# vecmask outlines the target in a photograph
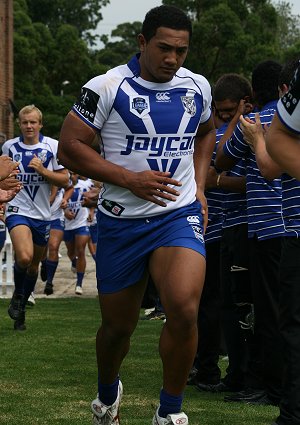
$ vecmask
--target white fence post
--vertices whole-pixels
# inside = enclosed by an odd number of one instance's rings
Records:
[[[11,239],[9,233],[6,228],[6,238],[5,243],[0,256],[0,296],[2,295],[11,296],[13,292],[14,288],[13,273],[13,251]],[[4,266],[2,262],[4,252],[6,255],[6,263]]]

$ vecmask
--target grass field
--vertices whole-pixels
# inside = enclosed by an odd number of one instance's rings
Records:
[[[67,299],[38,299],[35,307],[28,311],[26,321],[28,330],[24,332],[17,332],[12,329],[13,324],[7,314],[8,300],[0,299],[0,425],[33,425],[37,424],[50,425],[79,425],[91,423],[90,403],[97,393],[96,383],[97,377],[95,351],[95,336],[99,321],[98,303],[96,299],[65,298]],[[140,321],[133,338],[130,352],[124,363],[121,376],[124,386],[124,393],[121,411],[121,425],[151,425],[152,417],[157,404],[161,381],[161,368],[157,349],[160,330],[163,325],[161,321]],[[257,407],[223,402],[223,396],[197,392],[193,387],[188,387],[185,394],[184,411],[189,415],[189,425],[270,425],[277,414],[277,408],[269,407]],[[223,361],[222,368],[226,367]]]

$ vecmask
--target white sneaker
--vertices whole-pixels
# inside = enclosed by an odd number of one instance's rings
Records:
[[[80,286],[76,286],[75,290],[75,294],[80,295],[82,295],[83,291],[82,287]]]
[[[153,418],[152,425],[188,425],[188,418],[186,414],[182,412],[180,413],[174,414],[170,414],[166,417],[168,418],[163,418],[158,415],[158,412],[159,408],[158,408]]]
[[[34,293],[32,292],[27,301],[27,304],[31,306],[34,306],[36,302],[35,303]]]
[[[93,425],[120,425],[119,416],[119,408],[123,392],[123,386],[120,380],[119,382],[118,395],[116,400],[111,406],[107,406],[101,402],[98,398],[92,402],[91,407],[93,414]]]

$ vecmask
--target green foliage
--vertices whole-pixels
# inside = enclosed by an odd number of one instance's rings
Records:
[[[111,37],[102,36],[103,48],[97,50],[89,48],[97,36],[91,33],[102,18],[100,9],[110,2],[108,0],[14,0],[14,70],[15,92],[14,101],[18,109],[31,102],[42,108],[44,115],[44,133],[54,137],[58,137],[62,121],[80,92],[81,85],[94,76],[105,72],[113,67],[128,61],[131,56],[137,52],[137,36],[141,29],[141,22],[123,23],[117,26],[112,32]],[[283,0],[274,6],[271,0],[163,0],[162,4],[172,4],[180,7],[190,15],[193,21],[194,32],[188,57],[185,65],[193,71],[205,75],[212,84],[224,73],[236,72],[249,78],[255,65],[264,59],[274,59],[282,62],[299,57],[300,17],[291,14],[291,5]]]

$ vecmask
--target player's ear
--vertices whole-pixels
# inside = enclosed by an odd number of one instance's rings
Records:
[[[138,43],[140,51],[141,52],[143,52],[146,44],[145,36],[144,38],[143,34],[139,34],[137,38],[138,38]]]

